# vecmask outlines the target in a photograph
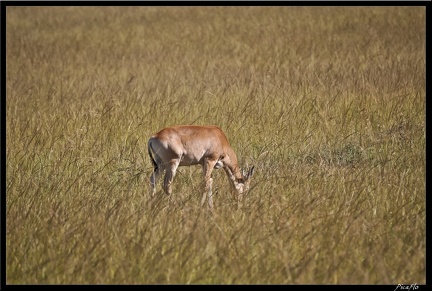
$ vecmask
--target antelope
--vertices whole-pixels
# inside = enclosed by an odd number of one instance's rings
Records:
[[[239,206],[242,200],[243,195],[249,190],[250,180],[254,172],[254,166],[246,171],[240,169],[236,155],[222,130],[216,126],[181,125],[164,128],[152,136],[148,142],[148,153],[153,164],[154,170],[150,178],[152,197],[156,194],[156,184],[161,174],[165,171],[163,183],[163,190],[170,197],[172,193],[172,183],[178,167],[183,166],[201,165],[203,170],[205,186],[201,201],[201,207],[204,205],[207,194],[209,208],[213,209],[212,188],[212,173],[213,169],[223,168],[228,177],[233,190],[233,195]]]

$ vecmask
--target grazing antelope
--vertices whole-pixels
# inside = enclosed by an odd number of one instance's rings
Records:
[[[244,193],[249,189],[250,179],[254,172],[254,166],[246,172],[239,168],[236,154],[231,147],[225,135],[221,129],[215,126],[206,126],[185,125],[164,128],[149,139],[148,144],[148,153],[155,169],[150,178],[150,182],[152,190],[152,198],[155,194],[157,181],[162,172],[165,171],[163,186],[164,191],[167,195],[171,195],[172,191],[171,185],[173,181],[176,171],[179,166],[201,165],[203,167],[205,187],[201,202],[201,206],[203,206],[207,195],[209,208],[213,208],[212,189],[212,170],[223,167],[233,188],[234,197],[240,205]]]

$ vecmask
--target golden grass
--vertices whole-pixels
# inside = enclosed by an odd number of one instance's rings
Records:
[[[425,284],[426,253],[425,189],[425,7],[7,7],[6,50],[7,57],[6,138],[6,284],[396,284]],[[145,144],[152,133],[174,124],[215,124],[225,131],[242,164],[256,165],[256,172],[243,208],[237,211],[229,192],[229,184],[222,171],[215,171],[215,210],[213,215],[200,207],[202,173],[200,167],[180,168],[173,185],[177,206],[169,206],[167,197],[162,192],[151,202],[148,179],[152,169]]]

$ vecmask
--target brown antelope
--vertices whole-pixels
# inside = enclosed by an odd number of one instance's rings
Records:
[[[148,144],[148,152],[154,167],[154,171],[150,178],[150,182],[152,190],[152,198],[156,192],[156,184],[160,175],[165,171],[163,189],[167,195],[171,195],[172,191],[171,185],[173,181],[176,171],[179,166],[201,165],[203,168],[205,187],[200,206],[204,206],[207,194],[209,208],[213,208],[212,189],[212,170],[223,167],[231,183],[233,189],[234,197],[240,205],[243,195],[249,190],[250,179],[254,172],[254,167],[245,172],[239,168],[236,154],[231,147],[225,135],[221,129],[215,126],[206,126],[185,125],[164,128],[149,139]]]

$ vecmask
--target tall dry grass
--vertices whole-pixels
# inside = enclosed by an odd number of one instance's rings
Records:
[[[6,7],[6,90],[6,284],[396,284],[425,284],[426,253],[425,191],[425,7],[12,7]],[[200,167],[180,168],[174,182],[174,198],[178,203],[172,207],[162,192],[151,202],[148,181],[152,168],[146,153],[146,142],[153,132],[173,124],[215,124],[225,131],[242,164],[255,165],[256,172],[243,208],[237,211],[229,192],[228,182],[222,171],[214,171],[215,209],[213,215],[200,207],[202,173]]]

